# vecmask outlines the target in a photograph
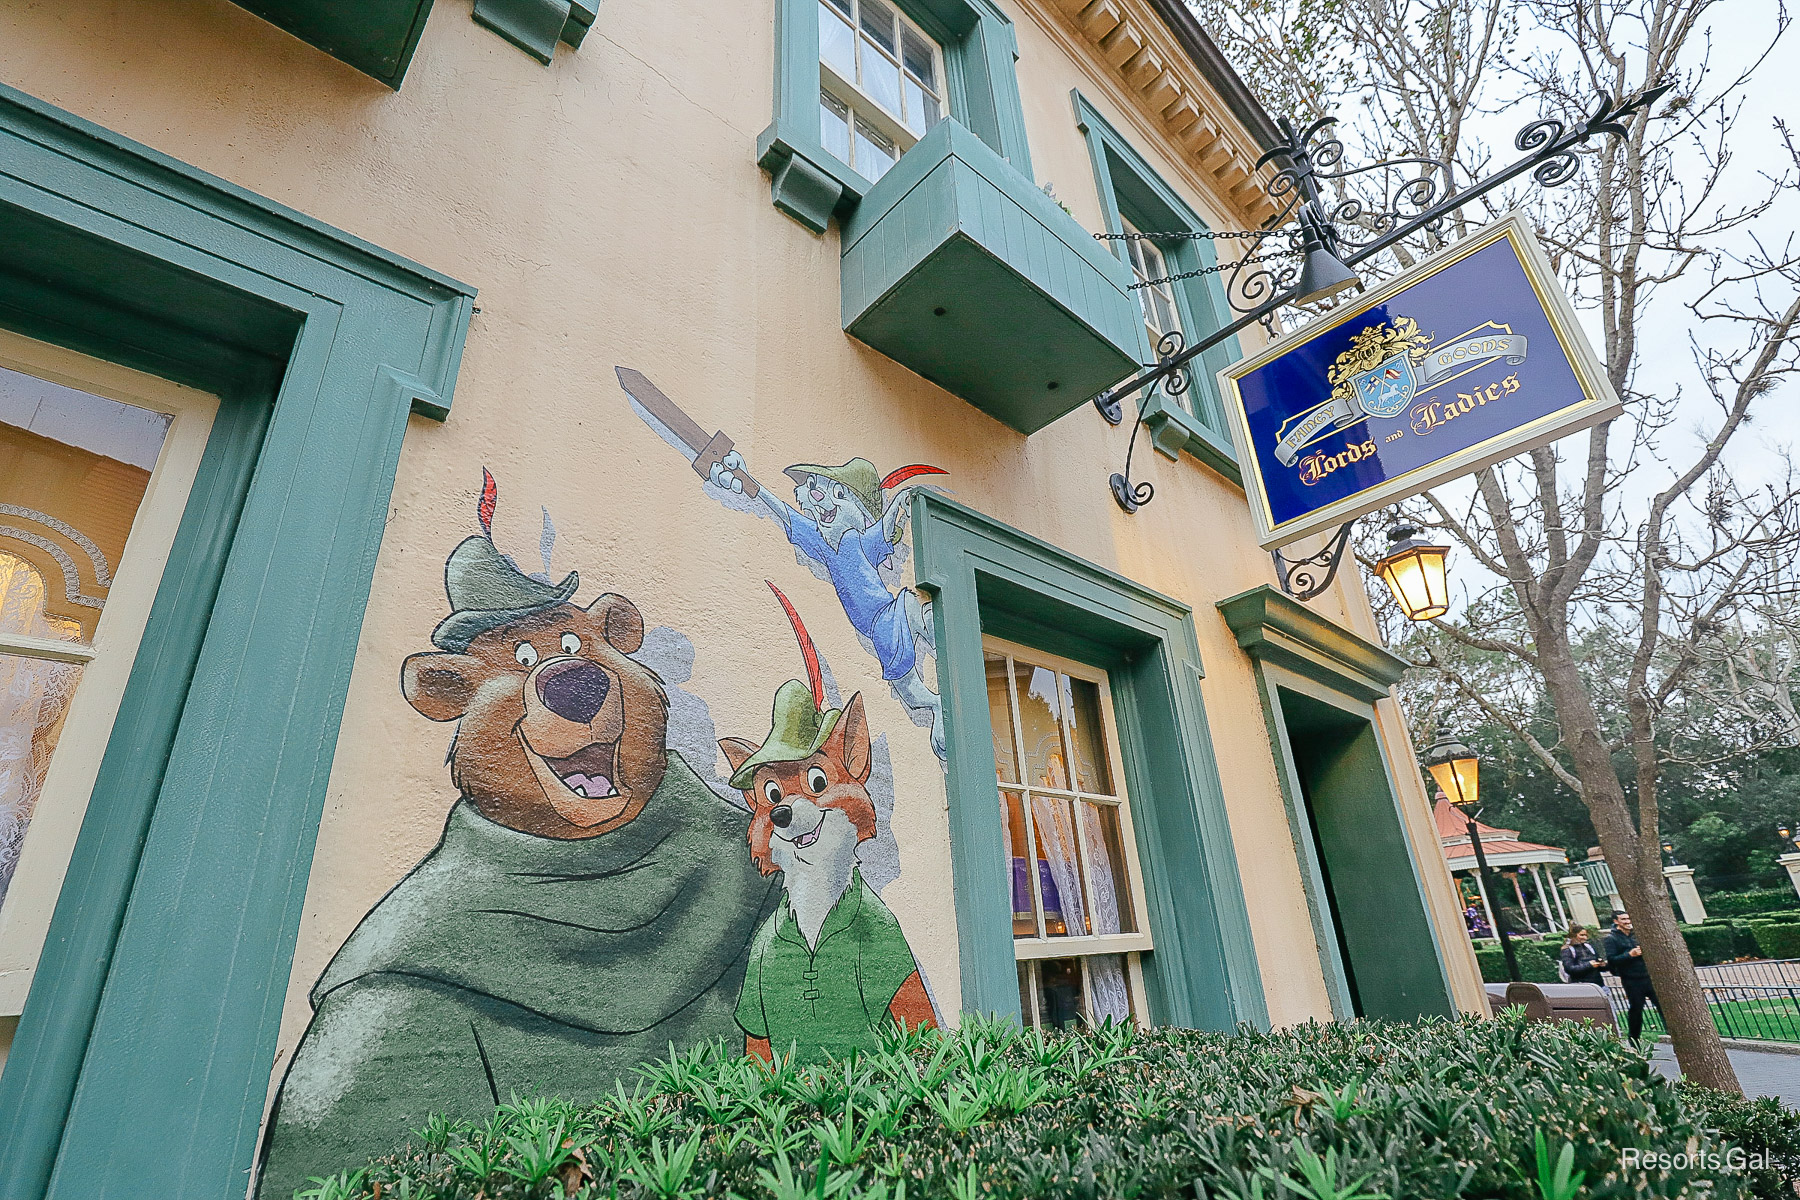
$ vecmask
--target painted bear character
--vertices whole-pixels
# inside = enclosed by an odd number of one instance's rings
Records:
[[[461,542],[445,565],[450,614],[432,634],[436,650],[407,658],[400,681],[406,701],[431,721],[458,723],[447,765],[459,794],[438,845],[365,916],[311,990],[314,1014],[290,1064],[267,1128],[261,1196],[283,1198],[312,1175],[350,1168],[398,1146],[434,1112],[478,1120],[516,1091],[592,1100],[669,1046],[737,1036],[735,1009],[752,936],[781,893],[743,854],[750,818],[709,788],[667,743],[668,698],[658,675],[630,657],[644,641],[644,619],[630,599],[610,593],[577,607],[575,572],[554,585],[526,575],[495,548],[486,530],[492,499],[483,498],[483,534]]]
[[[732,767],[731,786],[740,788],[752,811],[748,840],[758,870],[781,875],[786,901],[766,919],[755,938],[737,1010],[748,1053],[764,1057],[794,1047],[804,1060],[879,1048],[879,1030],[891,1020],[911,1027],[936,1023],[931,1001],[902,928],[877,893],[863,880],[857,858],[858,845],[877,836],[877,812],[866,785],[872,770],[872,740],[860,692],[840,709],[826,709],[818,656],[793,606],[771,582],[800,642],[810,681],[788,680],[775,693],[770,732],[760,745],[733,737],[719,743]]]

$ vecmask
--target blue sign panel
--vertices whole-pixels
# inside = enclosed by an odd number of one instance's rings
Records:
[[[1605,418],[1619,408],[1528,228],[1514,216],[1469,239],[1370,295],[1222,373],[1261,544],[1281,545]]]

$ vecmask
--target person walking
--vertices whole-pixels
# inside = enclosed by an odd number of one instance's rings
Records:
[[[1602,984],[1600,951],[1591,943],[1589,929],[1579,924],[1571,924],[1567,930],[1565,943],[1559,955],[1565,981],[1572,983]]]
[[[1621,911],[1614,914],[1612,931],[1605,937],[1604,952],[1607,968],[1619,977],[1628,999],[1628,1035],[1634,1043],[1639,1040],[1642,1032],[1644,1004],[1648,1001],[1660,1008],[1638,941],[1632,934],[1632,921],[1629,914]]]

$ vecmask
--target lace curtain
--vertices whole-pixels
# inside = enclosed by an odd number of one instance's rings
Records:
[[[4,903],[61,727],[81,673],[81,666],[0,652],[0,904]],[[79,641],[81,632],[79,623],[45,615],[44,579],[27,561],[0,550],[0,632],[61,641]]]
[[[1032,814],[1034,826],[1060,897],[1065,925],[1072,934],[1083,934],[1090,929],[1076,852],[1076,831],[1069,801],[1032,796]],[[1088,957],[1089,1017],[1095,1024],[1109,1018],[1123,1022],[1129,1015],[1129,1002],[1122,955]],[[1119,904],[1113,889],[1113,874],[1094,821],[1088,821],[1086,841],[1094,887],[1091,933],[1119,932]]]

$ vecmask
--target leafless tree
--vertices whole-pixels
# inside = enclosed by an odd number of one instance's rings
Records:
[[[1800,261],[1770,211],[1800,166],[1786,129],[1745,130],[1737,119],[1747,82],[1770,62],[1768,50],[1737,76],[1711,71],[1708,21],[1725,10],[1713,0],[1189,0],[1273,109],[1311,113],[1346,107],[1371,153],[1404,151],[1441,159],[1472,173],[1490,158],[1478,132],[1506,114],[1509,128],[1540,115],[1578,123],[1601,97],[1619,99],[1660,83],[1675,85],[1653,116],[1583,150],[1582,169],[1562,188],[1499,198],[1530,212],[1572,298],[1598,318],[1603,368],[1626,406],[1625,416],[1402,505],[1404,515],[1461,548],[1470,619],[1446,619],[1397,641],[1448,688],[1507,727],[1585,804],[1638,932],[1683,1073],[1696,1081],[1735,1092],[1739,1087],[1703,999],[1662,878],[1657,786],[1664,761],[1658,730],[1724,629],[1789,590],[1800,541],[1800,490],[1791,474],[1753,484],[1736,477],[1727,450],[1800,364]],[[1642,336],[1653,310],[1684,302],[1690,317],[1691,371],[1646,377]],[[1530,692],[1549,696],[1560,736],[1552,745],[1533,735],[1514,700]],[[1616,639],[1629,656],[1622,671],[1585,672],[1579,647],[1597,637]],[[1727,186],[1734,153],[1776,163],[1751,196]],[[1789,24],[1779,0],[1750,11],[1736,3],[1732,19],[1764,21],[1771,49]],[[1698,398],[1708,414],[1689,431]]]

